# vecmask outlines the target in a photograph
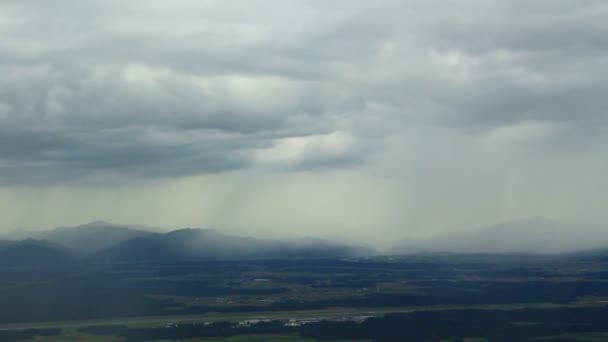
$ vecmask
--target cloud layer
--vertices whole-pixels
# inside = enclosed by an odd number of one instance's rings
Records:
[[[608,5],[603,1],[396,1],[337,0],[333,1],[145,1],[8,1],[0,3],[0,187],[53,187],[127,185],[137,180],[173,179],[230,173],[279,174],[299,182],[311,172],[315,178],[343,171],[368,184],[394,182],[383,201],[403,203],[379,225],[446,226],[446,220],[428,223],[433,212],[471,217],[475,207],[493,206],[485,222],[516,215],[560,212],[567,202],[561,195],[548,200],[547,209],[536,204],[516,205],[529,189],[535,204],[558,184],[577,183],[569,189],[572,198],[601,200],[595,189],[607,189],[597,170],[606,170],[608,107],[608,59]],[[581,208],[574,206],[571,216],[581,217]],[[328,214],[313,222],[331,221]]]

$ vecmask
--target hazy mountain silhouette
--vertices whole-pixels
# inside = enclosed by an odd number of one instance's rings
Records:
[[[608,247],[608,232],[601,227],[556,221],[540,217],[516,220],[491,226],[473,231],[446,233],[424,240],[404,241],[390,251],[395,254],[422,252],[471,252],[494,253],[562,253]]]
[[[203,229],[182,229],[163,234],[145,237],[139,237],[122,242],[95,255],[94,259],[101,262],[127,262],[221,260],[256,259],[283,258],[304,258],[347,257],[373,254],[371,250],[360,247],[343,245],[326,242],[321,244],[316,241],[305,241],[289,242],[274,240],[259,239],[248,237],[225,235],[213,230]]]
[[[4,236],[6,238],[12,238],[16,240],[20,240],[26,238],[32,238],[44,240],[60,245],[75,253],[82,254],[93,254],[125,241],[138,237],[148,237],[157,234],[153,232],[134,228],[131,226],[114,224],[100,221],[90,223],[72,227],[62,227],[45,231],[17,231]]]
[[[55,245],[46,241],[30,239],[19,241],[3,241],[0,244],[0,265],[5,266],[38,266],[65,265],[74,261],[69,252],[60,246]]]

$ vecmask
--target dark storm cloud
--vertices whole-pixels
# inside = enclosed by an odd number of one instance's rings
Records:
[[[253,7],[249,2],[191,1],[164,2],[84,1],[4,1],[0,13],[0,181],[7,184],[56,183],[102,174],[124,177],[171,177],[258,167],[275,167],[292,170],[317,170],[354,167],[368,163],[370,155],[383,148],[384,137],[401,134],[417,125],[445,127],[461,134],[486,135],[499,128],[542,122],[564,128],[549,139],[567,144],[602,136],[608,119],[606,41],[608,8],[603,1],[460,1],[330,1],[264,1]]]

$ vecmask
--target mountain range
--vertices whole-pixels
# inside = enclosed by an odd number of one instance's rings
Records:
[[[18,241],[8,241],[4,240],[0,241],[0,266],[38,266],[61,265],[70,264],[73,260],[69,252],[62,247],[43,240],[26,239]]]
[[[86,224],[72,227],[61,227],[50,230],[36,231],[29,231],[19,230],[0,236],[0,238],[7,240],[21,240],[30,238],[32,239],[45,240],[61,246],[76,254],[92,254],[103,250],[130,239],[140,237],[149,237],[159,234],[147,227],[123,225],[114,224],[102,221],[97,221]]]
[[[262,239],[224,234],[214,230],[187,228],[163,233],[154,228],[114,224],[98,221],[78,226],[57,228],[45,231],[19,231],[0,235],[0,265],[35,265],[62,264],[79,261],[99,263],[172,262],[223,260],[268,259],[335,258],[369,256],[379,254],[374,249],[353,244],[341,243],[311,237],[290,241]],[[425,240],[404,240],[385,253],[390,254],[437,253],[498,253],[551,254],[599,250],[605,250],[608,246],[608,229],[569,223],[542,218],[533,218],[511,221],[472,231],[444,233]]]
[[[48,261],[84,260],[88,262],[114,263],[145,262],[175,262],[216,260],[326,258],[367,256],[376,253],[371,249],[357,246],[337,243],[325,240],[308,238],[292,241],[285,241],[228,235],[209,229],[196,229],[188,228],[162,233],[131,226],[119,225],[100,221],[73,227],[63,227],[45,231],[22,231],[10,233],[0,237],[0,258],[5,255],[5,260],[14,260],[16,264],[23,260],[37,261],[27,255],[40,255],[44,253],[58,257],[49,257]]]
[[[601,226],[596,226],[578,223],[564,222],[541,217],[522,219],[501,223],[471,231],[443,233],[424,240],[404,240],[390,250],[390,254],[405,254],[425,252],[482,253],[512,253],[535,254],[557,254],[608,248],[608,230]]]

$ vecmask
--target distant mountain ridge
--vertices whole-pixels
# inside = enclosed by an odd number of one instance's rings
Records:
[[[70,253],[60,246],[56,245],[44,240],[26,239],[19,241],[2,241],[0,244],[0,266],[61,266],[72,263],[74,261]]]
[[[287,258],[313,258],[350,257],[374,254],[374,251],[362,247],[342,245],[333,243],[291,242],[225,235],[213,230],[188,228],[145,238],[131,239],[99,253],[95,256],[96,260],[108,262],[180,261],[221,260],[256,259]]]
[[[30,238],[46,241],[48,249],[57,249],[78,259],[95,262],[164,262],[253,259],[293,258],[326,258],[363,256],[375,254],[371,249],[312,238],[293,241],[285,241],[228,235],[213,230],[186,228],[163,233],[135,229],[130,226],[113,224],[100,221],[73,227],[62,227],[47,231],[27,232],[20,232],[20,237],[29,235]],[[4,237],[16,237],[10,234]],[[0,241],[0,247],[4,242]],[[11,244],[11,240],[5,243]]]
[[[311,237],[288,241],[228,235],[211,229],[185,228],[163,233],[143,230],[136,227],[99,221],[73,227],[62,227],[51,230],[0,235],[0,265],[39,264],[60,264],[74,261],[104,263],[159,262],[177,262],[223,260],[323,258],[359,257],[377,255],[377,251],[370,248]],[[502,223],[475,231],[446,233],[425,240],[405,241],[390,250],[387,254],[436,253],[496,253],[555,254],[591,251],[589,255],[604,255],[608,244],[608,231],[602,227],[591,227],[540,218],[533,218]],[[9,239],[28,235],[27,239],[16,241]]]
[[[128,225],[122,225],[114,224],[102,221],[96,221],[91,223],[70,227],[61,227],[50,230],[40,231],[19,231],[8,234],[3,237],[18,240],[29,238],[44,240],[51,242],[64,247],[76,254],[89,255],[93,254],[125,241],[133,238],[151,236],[158,233],[133,228]]]
[[[486,253],[525,253],[540,254],[551,253],[555,254],[606,248],[608,244],[608,231],[604,227],[557,221],[541,217],[515,220],[498,224],[473,231],[445,233],[425,240],[404,241],[390,250],[391,254],[401,254],[425,252]]]

